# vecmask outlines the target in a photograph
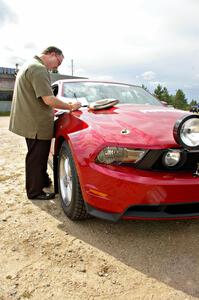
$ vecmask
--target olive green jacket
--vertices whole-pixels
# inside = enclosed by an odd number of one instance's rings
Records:
[[[53,136],[53,111],[51,107],[45,104],[41,97],[53,95],[53,92],[51,88],[50,76],[47,69],[39,57],[35,56],[31,62],[25,64],[19,71],[16,78],[11,109],[10,121],[9,130],[17,134],[25,137],[34,139],[36,138],[44,140],[50,140]]]

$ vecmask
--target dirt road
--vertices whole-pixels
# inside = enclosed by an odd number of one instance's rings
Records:
[[[0,117],[0,247],[0,300],[23,299],[45,300],[50,299],[62,300],[69,299],[117,299],[172,300],[199,299],[199,220],[150,222],[144,221],[121,221],[115,224],[98,219],[92,219],[75,223],[66,218],[60,206],[58,195],[55,200],[34,202],[27,199],[24,188],[24,158],[26,150],[24,139],[11,133],[7,130],[8,126],[8,117]]]

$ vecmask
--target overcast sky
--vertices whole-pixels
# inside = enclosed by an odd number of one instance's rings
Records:
[[[54,45],[62,49],[66,58],[59,69],[61,74],[71,74],[71,60],[74,59],[74,75],[88,77],[94,79],[103,79],[138,84],[145,84],[152,92],[158,83],[167,87],[169,92],[174,94],[177,89],[183,89],[188,100],[194,99],[199,102],[199,0],[73,0],[58,0],[54,1],[48,0],[0,0],[0,29],[1,45],[0,66],[9,67],[15,67],[16,62],[20,65],[26,60],[39,53],[47,46]]]

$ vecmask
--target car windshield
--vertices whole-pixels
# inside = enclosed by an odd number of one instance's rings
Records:
[[[142,88],[141,87],[122,84],[106,83],[100,82],[65,82],[63,88],[62,92],[62,96],[68,101],[72,101],[76,100],[84,103],[85,105],[89,103],[104,99],[110,98],[119,100],[120,103],[129,104],[142,104],[157,105],[162,106],[162,104],[154,97],[149,93]]]

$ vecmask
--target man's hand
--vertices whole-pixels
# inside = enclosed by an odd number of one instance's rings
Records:
[[[50,96],[43,96],[42,98],[45,104],[51,106],[53,108],[68,110],[72,111],[77,110],[81,107],[81,103],[80,102],[76,102],[72,104],[73,103],[68,103],[64,102],[56,97],[52,95]]]
[[[70,111],[79,110],[77,109],[81,108],[81,103],[80,102],[76,102],[72,104],[71,105]]]

